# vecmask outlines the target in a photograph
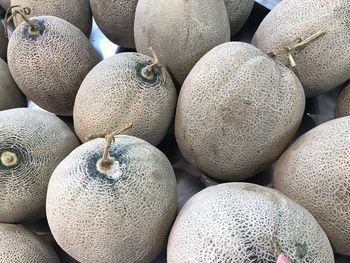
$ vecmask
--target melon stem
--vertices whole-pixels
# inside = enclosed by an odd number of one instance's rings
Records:
[[[28,16],[30,15],[31,11],[31,9],[27,7],[22,8],[20,5],[13,5],[8,8],[5,15],[5,35],[8,39],[8,23],[12,20],[13,20],[15,16],[20,15],[25,22],[30,26],[30,29],[32,33],[36,33],[39,31],[38,29],[29,18]],[[12,10],[13,8],[19,8],[13,11]],[[10,14],[11,12],[11,16]]]
[[[16,164],[18,159],[17,158],[16,154],[12,152],[6,151],[2,153],[0,159],[2,164],[6,166],[12,166]]]

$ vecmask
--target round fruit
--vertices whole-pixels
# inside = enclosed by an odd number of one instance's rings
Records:
[[[266,168],[278,158],[293,137],[298,128],[302,118],[305,105],[304,91],[298,79],[290,70],[249,44],[237,42],[232,42],[218,46],[206,54],[195,66],[187,78],[180,92],[176,114],[175,128],[176,136],[181,152],[187,160],[211,177],[226,181],[242,180],[256,174]]]
[[[68,22],[60,18],[50,16],[32,17],[33,27],[23,22],[13,33],[8,45],[8,62],[11,73],[18,86],[28,98],[42,108],[58,115],[72,115],[75,97],[80,85],[88,72],[97,64],[99,60],[96,52],[93,48],[84,34],[77,28]]]
[[[121,0],[117,1],[107,0],[90,0],[91,9],[94,17],[98,26],[105,35],[113,42],[123,47],[128,48],[135,48],[134,33],[134,21],[136,8],[138,0]]]
[[[140,0],[137,6],[135,18],[135,28],[134,26],[136,48],[139,53],[147,54],[150,46],[154,48],[159,56],[160,62],[167,66],[178,82],[182,84],[188,74],[199,59],[212,48],[222,43],[230,41],[230,29],[227,12],[224,1],[210,0],[202,1],[198,0],[186,1],[182,1],[164,0],[160,2],[157,0]]]
[[[326,0],[309,1],[301,0],[284,0],[271,11],[260,25],[255,35],[252,43],[260,49],[266,52],[275,54],[277,59],[287,65],[291,65],[298,76],[304,88],[307,97],[312,97],[337,87],[349,79],[350,73],[350,26],[350,6],[348,0],[338,0],[334,1]]]
[[[348,84],[340,93],[338,96],[336,103],[335,113],[335,117],[338,118],[350,115],[350,84]]]
[[[92,16],[88,0],[71,0],[67,1],[47,0],[43,1],[33,0],[11,0],[11,6],[18,5],[30,8],[30,16],[33,17],[46,15],[47,16],[53,16],[58,17],[64,19],[79,28],[86,36],[90,35],[92,24]],[[16,27],[23,21],[18,15],[14,20]]]
[[[317,220],[328,236],[336,251],[341,254],[350,255],[350,176],[349,172],[350,166],[350,117],[345,117],[324,123],[303,135],[291,145],[278,161],[275,168],[273,180],[274,187],[287,195],[299,203],[314,215]]]
[[[156,145],[163,139],[173,119],[176,105],[177,95],[176,90],[169,74],[158,65],[153,65],[153,60],[147,56],[135,53],[121,53],[99,63],[87,76],[83,82],[78,92],[75,103],[74,110],[74,120],[75,130],[81,141],[85,142],[89,139],[89,135],[104,134],[108,134],[119,129],[128,122],[134,123],[128,134],[138,137]]]
[[[276,262],[277,257],[281,254],[288,258],[291,262],[307,262],[330,263],[334,262],[334,258],[332,248],[324,232],[309,212],[296,203],[275,190],[252,184],[240,183],[222,184],[204,189],[189,200],[181,211],[174,224],[169,239],[167,253],[169,263],[180,262]]]
[[[8,66],[5,61],[3,61],[0,57],[0,111],[19,107],[26,107],[27,103],[26,99],[22,92],[19,90],[10,73]]]
[[[1,58],[6,61],[7,59],[7,52],[8,40],[5,35],[5,29],[4,25],[0,20],[0,58]]]
[[[225,0],[225,4],[227,9],[229,20],[231,31],[231,36],[233,36],[240,30],[247,20],[253,8],[255,0]]]
[[[102,139],[96,139],[80,146],[58,165],[50,180],[46,206],[49,225],[55,239],[65,251],[80,262],[101,262],[105,263],[114,262],[150,262],[161,252],[176,213],[177,204],[175,175],[171,165],[163,153],[147,142],[135,137],[125,135],[116,137],[110,148],[106,147],[106,142]]]
[[[42,263],[46,262],[53,263],[59,263],[60,261],[57,255],[51,246],[42,240],[35,234],[27,230],[23,227],[18,225],[0,224],[0,263],[9,263],[13,262],[20,263]]]
[[[74,134],[64,122],[54,115],[42,111],[25,108],[19,108],[0,112],[0,222],[13,223],[34,221],[45,216],[45,201],[47,188],[50,176],[60,161],[64,159],[79,143]]]

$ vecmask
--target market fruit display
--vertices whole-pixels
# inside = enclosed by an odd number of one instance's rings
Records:
[[[348,116],[350,115],[350,84],[347,84],[339,94],[337,98],[335,112],[335,117],[338,118]]]
[[[231,32],[231,36],[233,36],[240,30],[247,20],[253,8],[255,0],[225,0],[225,4],[227,9],[229,20]]]

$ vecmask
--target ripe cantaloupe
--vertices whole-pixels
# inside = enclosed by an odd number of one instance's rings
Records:
[[[110,0],[90,0],[91,9],[95,20],[98,26],[101,30],[107,37],[110,40],[116,44],[126,48],[135,48],[134,33],[134,21],[136,8],[138,0],[120,0],[116,1]]]
[[[108,165],[104,165],[103,153],[107,142],[103,139],[95,139],[80,146],[58,165],[53,174],[49,183],[46,207],[49,226],[57,243],[69,254],[77,260],[84,263],[145,262],[150,262],[161,252],[176,213],[177,204],[175,175],[171,165],[163,153],[153,146],[145,141],[135,137],[125,135],[116,137],[108,150]]]
[[[335,115],[336,118],[338,118],[350,115],[350,84],[348,84],[339,94],[336,102]]]
[[[30,8],[30,16],[33,17],[46,15],[47,16],[53,16],[58,17],[64,19],[79,28],[86,36],[90,35],[92,24],[92,16],[88,0],[71,0],[67,1],[47,0],[43,1],[33,0],[11,0],[11,6],[18,5]],[[23,21],[19,15],[14,20],[15,25],[17,26]]]
[[[312,97],[337,87],[349,79],[350,73],[350,26],[350,9],[349,0],[319,0],[315,1],[307,0],[284,0],[270,12],[261,24],[255,34],[252,42],[255,46],[264,51],[274,53],[277,59],[286,65],[292,64],[289,58],[289,53],[295,62],[294,71],[298,76],[304,88],[307,97]],[[307,44],[299,43],[306,40]],[[288,49],[296,47],[289,52]]]
[[[13,33],[9,42],[8,51],[8,64],[12,75],[18,86],[26,96],[40,107],[55,114],[67,116],[72,115],[75,97],[80,85],[87,74],[99,61],[98,55],[89,42],[86,36],[77,28],[63,19],[51,16],[41,16],[30,19],[37,29],[33,29],[26,23],[22,23]]]
[[[128,131],[128,134],[138,137],[156,145],[163,139],[173,119],[176,105],[177,95],[176,90],[169,74],[159,66],[152,66],[153,60],[147,56],[135,53],[121,53],[103,61],[94,68],[87,76],[84,80],[78,92],[75,103],[74,110],[74,120],[75,130],[81,141],[85,142],[89,139],[89,135],[103,134],[107,134],[122,128],[125,124],[129,122],[133,123],[133,127]]]
[[[79,143],[75,135],[64,122],[54,115],[46,112],[27,108],[18,108],[0,112],[0,222],[9,223],[18,223],[34,221],[45,216],[45,201],[47,188],[50,176],[60,161],[64,159]]]
[[[232,42],[218,46],[206,54],[195,66],[187,78],[180,92],[176,114],[175,126],[176,138],[182,153],[187,160],[211,177],[221,180],[228,181],[242,180],[256,174],[266,168],[278,158],[293,137],[298,128],[302,118],[305,105],[304,91],[297,77],[286,67],[272,59],[261,51],[249,44],[237,42]]]
[[[182,84],[188,74],[197,61],[212,48],[222,43],[230,41],[230,27],[226,8],[223,0],[208,0],[204,1],[196,0],[189,1],[155,0],[140,0],[136,8],[135,23],[134,29],[136,48],[139,53],[148,54],[149,47],[152,46],[157,52],[161,63],[167,66],[178,82]]]
[[[0,263],[59,263],[60,261],[57,255],[52,247],[47,243],[42,240],[36,235],[30,231],[19,225],[4,224],[0,224]]]
[[[7,59],[7,52],[8,40],[5,35],[5,29],[4,25],[0,20],[0,58],[6,61]]]
[[[19,90],[10,73],[7,63],[0,58],[0,111],[19,107],[26,107],[27,103],[26,98],[20,90]]]
[[[292,262],[304,263],[308,262],[329,263],[334,262],[334,258],[332,248],[324,232],[309,212],[292,200],[275,190],[252,184],[242,183],[228,183],[206,188],[191,198],[180,212],[171,231],[167,247],[168,263],[174,263],[185,262],[189,263],[204,262],[275,262],[279,254],[283,254]]]
[[[303,135],[291,145],[278,161],[275,168],[273,179],[273,183],[274,187],[299,203],[313,214],[328,236],[336,252],[350,256],[350,176],[349,172],[350,166],[350,117],[345,117],[324,123]]]
[[[225,4],[227,9],[229,20],[231,31],[231,36],[233,36],[240,30],[247,20],[253,8],[255,0],[225,0]]]

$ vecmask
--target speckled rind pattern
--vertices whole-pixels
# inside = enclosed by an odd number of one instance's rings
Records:
[[[225,0],[225,4],[227,9],[229,20],[231,32],[231,37],[233,36],[240,30],[247,20],[253,8],[255,0]]]
[[[305,99],[302,87],[296,76],[287,68],[270,58],[250,44],[235,42],[231,42],[218,46],[206,54],[196,65],[187,78],[179,95],[175,124],[175,130],[177,142],[184,157],[211,177],[226,181],[239,181],[254,175],[274,162],[280,155],[293,137],[299,126],[302,118],[305,106]]]
[[[11,0],[0,0],[0,6],[4,8],[6,11],[11,5]]]
[[[340,92],[337,98],[335,112],[335,117],[338,118],[348,116],[350,115],[350,84],[349,84]]]

